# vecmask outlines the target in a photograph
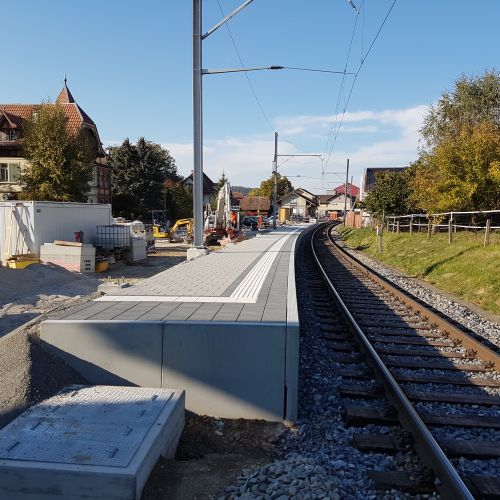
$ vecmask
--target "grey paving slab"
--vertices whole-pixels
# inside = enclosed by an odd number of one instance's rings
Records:
[[[244,304],[224,304],[218,312],[213,318],[214,321],[221,321],[236,322],[243,308]]]
[[[158,321],[164,319],[167,315],[180,306],[180,303],[171,303],[165,302],[167,303],[159,303],[154,307],[148,311],[139,318],[140,320],[151,321]]]
[[[224,305],[220,303],[204,303],[187,319],[190,321],[211,321],[217,313]]]
[[[189,318],[201,307],[202,303],[181,303],[178,307],[168,314],[162,319],[165,321],[185,321]]]

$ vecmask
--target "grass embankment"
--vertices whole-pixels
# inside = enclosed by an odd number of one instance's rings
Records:
[[[484,234],[460,233],[454,234],[452,244],[448,244],[448,235],[443,233],[434,235],[429,239],[425,233],[397,234],[385,231],[383,238],[383,253],[378,255],[378,246],[375,232],[368,228],[358,229],[341,227],[338,232],[350,247],[362,251],[379,260],[402,270],[412,276],[422,279],[467,301],[471,302],[488,311],[500,315],[500,234],[491,234],[491,245],[483,247]]]

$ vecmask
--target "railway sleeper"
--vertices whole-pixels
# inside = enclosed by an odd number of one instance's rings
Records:
[[[418,412],[421,418],[426,425],[439,426],[454,426],[471,428],[478,427],[500,429],[500,421],[497,417],[486,415],[482,416],[478,415],[462,414],[447,415],[424,412]],[[392,425],[398,422],[395,411],[392,407],[389,409],[381,409],[377,407],[367,406],[363,406],[347,403],[345,406],[345,418],[347,425],[356,427],[363,426],[370,424],[383,425]]]
[[[468,394],[448,392],[438,392],[434,391],[430,392],[415,390],[408,390],[403,388],[405,395],[411,400],[436,402],[458,404],[467,404],[489,406],[493,406],[500,405],[500,396],[496,396],[487,394]],[[378,385],[366,387],[359,384],[343,383],[339,387],[339,391],[340,395],[348,397],[358,397],[367,398],[376,397],[383,393],[382,387]]]
[[[408,356],[435,357],[453,358],[470,359],[474,359],[477,357],[472,353],[468,352],[464,353],[453,352],[433,350],[417,349],[412,349],[392,347],[387,347],[377,346],[376,351],[380,354]]]
[[[450,384],[475,387],[485,387],[500,388],[500,382],[492,378],[487,378],[469,377],[464,374],[460,377],[443,375],[423,374],[405,373],[407,374],[392,373],[393,377],[399,382],[423,383],[444,384]]]
[[[453,347],[457,344],[455,342],[448,340],[440,340],[436,341],[428,340],[425,338],[420,337],[410,338],[396,338],[388,336],[380,335],[376,335],[369,337],[372,342],[388,343],[406,345],[428,346],[435,347]]]
[[[470,459],[487,459],[500,458],[500,450],[496,444],[490,442],[443,438],[436,439],[448,458],[457,458],[462,457]],[[393,454],[401,451],[405,451],[412,448],[411,436],[409,440],[402,440],[390,434],[362,433],[355,433],[353,436],[353,445],[361,451],[369,451]]]
[[[417,480],[409,475],[407,471],[368,471],[368,477],[375,483],[375,488],[380,491],[394,489],[405,493],[416,494],[428,493],[429,494],[433,493],[435,489],[432,479],[430,477],[427,481]]]
[[[403,359],[405,356],[400,353],[397,357],[391,354],[382,354],[381,357],[386,365],[387,366],[403,368],[409,368],[418,369],[422,368],[444,370],[486,373],[488,372],[492,372],[492,368],[482,365],[477,365],[461,364],[450,361],[432,360],[429,361],[425,360]]]

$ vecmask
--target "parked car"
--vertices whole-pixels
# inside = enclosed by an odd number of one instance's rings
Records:
[[[257,230],[258,228],[258,222],[257,217],[255,217],[245,216],[240,222],[240,226],[245,229]]]

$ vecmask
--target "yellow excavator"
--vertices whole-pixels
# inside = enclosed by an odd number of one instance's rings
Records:
[[[165,210],[153,210],[152,215],[153,237],[160,239],[168,239],[173,242],[177,242],[181,241],[188,242],[192,240],[194,223],[192,218],[178,219],[172,227],[169,227],[170,223],[167,217],[167,214]]]
[[[173,226],[168,230],[168,237],[171,242],[190,242],[193,240],[193,236],[194,222],[193,218],[178,219]]]

